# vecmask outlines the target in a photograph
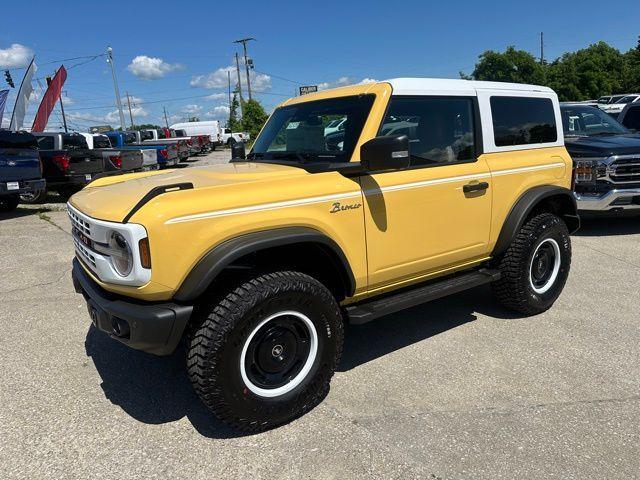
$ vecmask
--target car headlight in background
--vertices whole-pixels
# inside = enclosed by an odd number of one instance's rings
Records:
[[[597,177],[597,161],[593,160],[579,160],[576,162],[575,173],[575,181],[578,183],[591,183],[595,181]]]

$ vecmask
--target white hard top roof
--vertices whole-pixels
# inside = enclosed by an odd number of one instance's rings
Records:
[[[454,79],[426,78],[395,78],[384,81],[391,84],[394,95],[433,95],[434,93],[466,95],[475,95],[478,90],[501,90],[527,92],[542,92],[553,93],[552,89],[543,86],[502,82],[494,82]]]

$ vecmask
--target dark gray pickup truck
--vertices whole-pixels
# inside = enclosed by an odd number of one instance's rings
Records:
[[[35,137],[28,132],[14,132],[6,130],[0,130],[0,212],[8,212],[18,207],[20,194],[36,194],[40,191],[45,189],[45,182],[42,178],[42,169]]]

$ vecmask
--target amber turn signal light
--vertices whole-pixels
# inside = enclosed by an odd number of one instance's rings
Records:
[[[139,251],[141,264],[143,268],[150,269],[151,267],[151,258],[150,251],[149,242],[148,238],[144,238],[139,240]]]

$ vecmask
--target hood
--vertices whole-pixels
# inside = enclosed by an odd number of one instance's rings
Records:
[[[622,134],[618,135],[573,137],[565,137],[565,145],[569,153],[573,157],[607,157],[613,155],[617,155],[640,154],[640,135],[630,134]]]
[[[120,175],[102,178],[93,182],[71,198],[70,203],[80,211],[94,218],[109,221],[121,222],[142,199],[149,192],[156,187],[173,185],[183,183],[192,183],[194,189],[214,188],[253,182],[268,182],[283,178],[308,175],[306,171],[300,168],[266,163],[239,162],[210,166]],[[178,192],[169,192],[163,195],[170,195]]]

